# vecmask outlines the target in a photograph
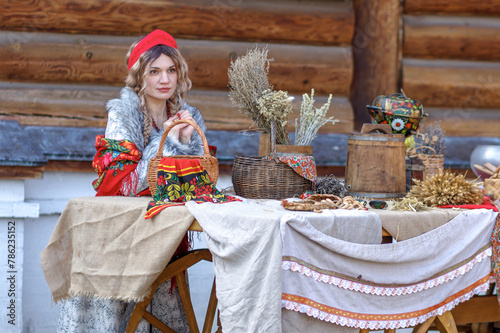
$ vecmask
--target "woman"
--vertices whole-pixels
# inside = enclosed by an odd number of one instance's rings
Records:
[[[93,164],[100,177],[93,183],[98,195],[119,195],[132,196],[149,194],[147,172],[149,160],[157,153],[163,131],[175,121],[181,119],[192,119],[204,132],[206,128],[203,118],[199,110],[185,103],[183,98],[192,85],[188,77],[188,68],[184,59],[177,49],[177,44],[172,36],[162,30],[156,30],[132,44],[126,57],[128,72],[126,87],[122,89],[120,97],[107,102],[108,120],[105,135],[96,137],[96,154]],[[61,306],[58,327],[58,332],[117,332],[124,315],[127,304],[121,301],[109,300],[81,296],[64,301]],[[189,332],[186,317],[184,313],[177,288],[172,288],[169,281],[160,286],[152,302],[153,314],[178,332]],[[183,123],[173,127],[167,136],[164,147],[164,156],[185,154],[192,155],[203,155],[202,139],[192,126]],[[142,320],[136,332],[149,332],[149,324]],[[176,252],[183,252],[190,248],[186,238]]]
[[[203,118],[199,110],[184,103],[184,98],[191,85],[186,62],[177,49],[177,45],[172,36],[160,30],[156,30],[132,45],[126,57],[129,73],[126,79],[126,87],[122,89],[120,98],[107,102],[108,120],[105,136],[96,138],[96,147],[98,151],[94,165],[100,177],[93,183],[98,195],[123,195],[130,196],[137,195],[148,188],[147,179],[147,169],[149,161],[157,152],[163,130],[178,119],[190,119],[195,121],[202,130],[206,130]],[[164,148],[164,156],[175,155],[203,155],[202,139],[191,125],[181,124],[172,128],[166,140]],[[127,155],[116,158],[116,149],[112,149],[118,144],[122,146],[120,152],[126,151]]]

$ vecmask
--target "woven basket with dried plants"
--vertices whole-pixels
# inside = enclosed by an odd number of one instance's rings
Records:
[[[407,155],[411,158],[418,158],[422,160],[424,167],[423,178],[425,179],[437,173],[441,170],[443,170],[444,165],[445,139],[445,131],[441,126],[441,122],[437,121],[430,124],[422,126],[419,131],[415,135],[415,146],[407,150]]]

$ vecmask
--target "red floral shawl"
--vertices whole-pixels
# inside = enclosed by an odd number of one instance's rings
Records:
[[[136,193],[136,189],[138,178],[136,167],[141,159],[142,155],[133,142],[126,140],[115,140],[105,138],[103,134],[96,137],[95,146],[97,151],[94,157],[92,164],[99,177],[91,184],[97,192],[95,196],[131,195],[143,195],[147,193]]]

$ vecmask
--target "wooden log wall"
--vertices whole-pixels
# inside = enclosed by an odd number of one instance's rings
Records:
[[[402,48],[402,88],[407,95],[422,102],[425,110],[430,115],[426,122],[441,121],[447,136],[500,137],[500,0],[483,1],[475,0],[407,0],[404,3],[403,26],[404,37]]]
[[[351,46],[355,70],[351,90],[351,101],[353,105],[355,116],[355,126],[359,131],[363,124],[372,122],[365,106],[373,103],[374,98],[380,95],[389,95],[398,91],[400,75],[400,43],[401,39],[400,32],[401,7],[400,0],[354,0],[354,4],[356,20],[355,33]]]
[[[117,96],[126,75],[125,55],[130,44],[139,36],[158,28],[169,32],[177,39],[180,50],[187,60],[193,85],[188,102],[200,108],[206,120],[208,129],[236,131],[248,128],[251,124],[228,100],[227,71],[231,61],[255,45],[268,46],[271,62],[269,79],[275,89],[284,90],[295,96],[295,113],[290,116],[290,131],[293,131],[293,121],[298,114],[302,94],[315,89],[318,105],[325,102],[328,94],[335,95],[329,114],[340,120],[338,124],[322,127],[322,133],[348,133],[354,128],[354,115],[349,97],[353,71],[353,64],[350,44],[354,30],[353,2],[319,0],[308,4],[298,0],[248,1],[238,0],[168,1],[120,0],[96,1],[70,0],[34,0],[29,2],[14,0],[4,4],[0,16],[0,119],[16,119],[23,125],[38,125],[92,127],[106,127],[105,101]]]
[[[94,127],[104,128],[106,124],[105,102],[118,95],[126,74],[125,55],[130,44],[139,36],[157,28],[166,30],[175,36],[189,65],[193,88],[187,101],[201,109],[210,130],[237,131],[247,129],[252,124],[228,100],[227,71],[231,61],[256,45],[268,47],[272,61],[269,78],[275,89],[286,90],[295,97],[295,112],[289,118],[290,132],[297,117],[302,94],[315,88],[318,106],[325,102],[328,94],[335,95],[329,113],[341,122],[324,126],[319,133],[349,133],[370,121],[365,107],[378,95],[404,91],[409,97],[420,100],[429,116],[426,122],[441,120],[448,136],[475,137],[500,137],[500,0],[314,0],[305,2],[301,0],[193,0],[181,1],[111,0],[102,1],[64,0],[12,0],[3,4],[0,14],[0,119],[15,119],[24,125]]]

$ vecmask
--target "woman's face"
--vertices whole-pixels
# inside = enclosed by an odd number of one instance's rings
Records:
[[[175,91],[177,83],[177,69],[172,59],[165,54],[161,54],[157,59],[153,61],[148,69],[148,72],[146,76],[146,84],[145,95],[146,99],[163,100],[167,100],[171,98]]]

